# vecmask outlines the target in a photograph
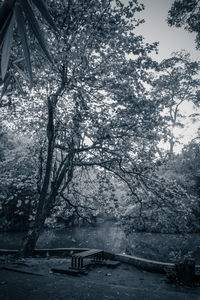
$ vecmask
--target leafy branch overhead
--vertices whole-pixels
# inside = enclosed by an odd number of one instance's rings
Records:
[[[184,27],[188,32],[192,32],[196,34],[196,46],[198,50],[200,47],[200,4],[198,0],[175,0],[170,9],[168,13],[168,17],[167,19],[169,26]]]
[[[0,39],[1,61],[1,78],[4,83],[4,88],[8,83],[8,78],[10,81],[11,77],[8,73],[9,62],[13,38],[13,31],[16,26],[17,31],[21,41],[23,49],[24,58],[29,77],[30,85],[32,85],[32,70],[28,40],[26,24],[27,22],[32,31],[45,55],[51,63],[52,61],[51,56],[48,50],[44,36],[43,32],[36,17],[35,6],[42,16],[55,31],[57,31],[55,24],[49,12],[45,2],[42,0],[5,0],[0,8]]]

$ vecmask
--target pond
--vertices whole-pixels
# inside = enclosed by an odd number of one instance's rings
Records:
[[[166,261],[177,261],[180,257],[180,255],[184,255],[189,251],[194,251],[198,245],[200,247],[200,234],[166,234],[134,232],[127,238],[121,228],[116,222],[107,220],[94,226],[75,226],[71,228],[65,228],[46,230],[41,234],[37,244],[37,248],[66,248],[70,247],[91,248],[98,248],[117,253],[125,253],[151,259]],[[19,249],[24,233],[11,232],[13,233],[0,233],[0,248],[9,249]]]
[[[96,248],[100,248],[106,250],[117,252],[125,252],[125,235],[123,231],[117,223],[110,221],[106,221],[93,226],[88,225],[80,227],[78,226],[74,226],[70,228],[50,229],[43,232],[38,240],[37,244],[37,248],[60,248],[65,247]],[[14,249],[18,249],[20,247],[22,239],[25,233],[19,232],[5,232],[0,234],[0,248]]]

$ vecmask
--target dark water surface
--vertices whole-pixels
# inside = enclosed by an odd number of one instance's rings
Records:
[[[125,252],[126,246],[126,242],[125,235],[121,228],[115,222],[111,221],[106,221],[101,223],[94,226],[82,226],[84,227],[75,226],[72,228],[67,228],[46,230],[42,233],[37,243],[37,248],[60,248],[69,247],[92,248],[100,248],[106,250],[117,252]],[[14,249],[18,249],[20,247],[22,239],[25,233],[17,232],[7,233],[0,233],[0,248]]]
[[[50,247],[48,248],[65,247],[71,247],[94,248],[98,248],[118,252],[125,252],[125,235],[121,228],[115,223],[110,221],[107,221],[100,224],[93,226],[88,226],[80,227],[76,226],[72,228],[65,229],[49,230],[44,232],[41,236],[38,241],[38,248],[43,248]]]

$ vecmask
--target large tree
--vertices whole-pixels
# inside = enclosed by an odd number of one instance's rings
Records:
[[[148,54],[156,46],[144,44],[142,37],[134,35],[134,27],[140,23],[134,19],[134,14],[143,8],[135,1],[131,1],[127,6],[119,1],[70,1],[66,2],[56,1],[49,1],[49,7],[59,32],[57,37],[43,25],[46,37],[51,45],[50,50],[54,58],[54,63],[51,67],[45,59],[41,62],[34,39],[30,40],[30,47],[33,57],[32,61],[33,77],[35,84],[30,96],[26,87],[27,80],[23,73],[16,69],[16,75],[24,87],[24,95],[18,97],[19,89],[14,90],[15,83],[7,89],[12,92],[11,103],[14,99],[16,109],[15,114],[19,114],[22,109],[25,114],[24,107],[30,108],[30,114],[36,110],[38,114],[34,120],[30,115],[25,121],[33,126],[36,132],[39,125],[46,126],[46,132],[42,129],[41,137],[45,139],[38,178],[38,188],[39,194],[37,211],[34,225],[29,231],[24,240],[22,251],[24,255],[32,253],[38,237],[58,195],[66,196],[66,189],[73,177],[74,169],[83,166],[97,165],[109,169],[113,172],[123,175],[134,171],[137,176],[144,171],[144,162],[138,152],[143,153],[144,160],[153,155],[152,146],[150,141],[155,134],[154,128],[159,125],[159,105],[149,99],[145,91],[144,85],[148,78],[148,68],[152,68],[153,64]],[[139,163],[139,167],[132,165],[128,162],[132,155]],[[17,64],[19,69],[23,68],[21,60]],[[135,154],[131,154],[130,147],[134,147]],[[124,153],[124,160],[122,165],[122,153]],[[40,106],[42,110],[38,110]]]
[[[160,114],[163,108],[161,101],[150,96],[147,87],[150,83],[148,70],[153,68],[154,64],[148,55],[157,45],[144,44],[143,37],[134,35],[134,28],[141,22],[134,19],[135,12],[139,11],[143,8],[135,1],[130,1],[128,5],[124,5],[121,1],[78,1],[73,0],[65,2],[55,1],[48,1],[50,11],[55,20],[59,35],[55,36],[41,20],[45,33],[46,38],[49,42],[54,64],[50,66],[47,60],[41,60],[34,38],[30,39],[30,48],[32,55],[32,67],[34,86],[30,94],[28,90],[28,79],[21,60],[16,63],[14,74],[17,79],[8,86],[8,94],[3,98],[10,97],[11,108],[14,112],[15,121],[11,113],[10,118],[20,130],[27,129],[42,146],[38,153],[39,169],[37,181],[38,185],[38,204],[34,224],[23,241],[22,253],[26,256],[32,253],[45,222],[59,197],[71,202],[68,196],[69,186],[72,181],[74,174],[84,168],[95,166],[103,168],[124,181],[129,188],[133,199],[140,205],[140,216],[142,211],[143,201],[139,196],[141,188],[154,190],[158,196],[163,180],[159,186],[157,178],[152,185],[153,171],[156,167],[155,151],[159,140],[158,128],[163,124],[163,119]],[[17,46],[13,55],[19,54]],[[19,85],[24,88],[20,95]]]

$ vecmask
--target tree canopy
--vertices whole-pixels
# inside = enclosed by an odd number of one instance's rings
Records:
[[[168,14],[168,24],[171,26],[181,27],[183,26],[186,30],[190,32],[194,32],[196,35],[196,44],[197,48],[200,48],[200,12],[199,1],[197,0],[175,0]]]

